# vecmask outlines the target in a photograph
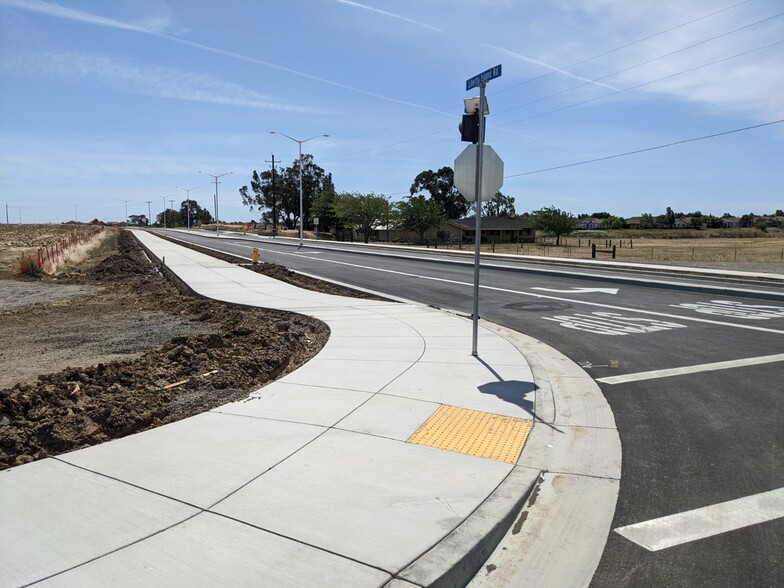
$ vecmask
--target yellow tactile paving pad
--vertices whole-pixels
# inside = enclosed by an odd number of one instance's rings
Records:
[[[532,420],[511,417],[446,405],[442,405],[408,440],[408,442],[500,461],[513,464],[517,461],[533,424]]]

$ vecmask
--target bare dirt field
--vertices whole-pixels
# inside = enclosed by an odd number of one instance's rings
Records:
[[[0,281],[0,362],[4,365],[0,379],[0,469],[110,440],[184,418],[233,400],[245,399],[250,392],[300,366],[319,351],[329,337],[329,329],[319,321],[296,314],[234,306],[184,295],[162,276],[142,252],[130,232],[111,230],[109,236],[78,256],[85,260],[71,263],[61,274],[37,279],[13,277],[14,264],[20,253],[41,244],[33,228],[23,225],[19,239],[6,227],[0,239],[14,254],[5,256]],[[302,285],[339,294],[357,293],[298,276]],[[294,275],[283,267],[270,265],[258,269],[285,279]]]

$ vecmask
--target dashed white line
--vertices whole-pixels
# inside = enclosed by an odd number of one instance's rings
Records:
[[[762,493],[651,520],[615,529],[616,532],[650,551],[656,551],[784,517],[784,488]]]

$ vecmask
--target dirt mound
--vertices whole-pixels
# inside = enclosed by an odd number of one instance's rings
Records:
[[[37,380],[21,378],[11,387],[0,390],[0,469],[110,440],[184,418],[234,400],[245,398],[250,392],[303,364],[323,347],[330,332],[320,321],[296,314],[239,307],[185,296],[158,274],[130,233],[121,232],[114,251],[58,278],[56,282],[100,286],[53,304],[37,304],[3,311],[3,320],[20,326],[14,341],[8,343],[34,366],[44,347],[58,347],[75,355],[69,368],[38,376]],[[124,358],[105,361],[100,354],[112,346],[99,338],[104,334],[120,346],[111,350]],[[32,332],[42,325],[43,336],[24,338],[24,325]],[[166,336],[165,342],[150,343],[159,330]],[[138,338],[144,349],[128,344]],[[89,328],[80,326],[79,320],[89,321]],[[46,337],[56,331],[61,335]]]

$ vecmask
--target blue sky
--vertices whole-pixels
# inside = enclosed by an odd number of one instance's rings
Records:
[[[784,4],[779,0],[482,0],[382,0],[190,1],[0,0],[0,206],[9,205],[10,222],[60,222],[71,219],[123,220],[127,199],[128,214],[146,214],[148,200],[154,216],[171,197],[178,204],[192,187],[191,197],[212,210],[214,183],[198,171],[224,175],[219,186],[220,215],[223,220],[246,220],[254,217],[242,204],[237,191],[273,155],[288,166],[297,158],[297,143],[269,133],[274,129],[301,140],[329,133],[302,146],[333,178],[338,191],[374,192],[402,199],[419,171],[451,166],[464,147],[457,129],[466,96],[465,80],[499,63],[504,75],[488,83],[487,141],[505,162],[504,193],[514,197],[518,213],[551,205],[579,214],[605,210],[626,217],[645,212],[660,214],[667,208],[716,214],[770,213],[784,206],[784,123],[614,159],[545,172],[541,170],[784,119]]]

